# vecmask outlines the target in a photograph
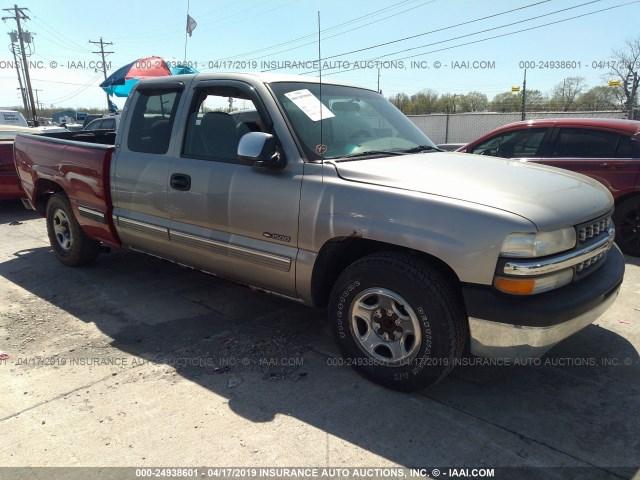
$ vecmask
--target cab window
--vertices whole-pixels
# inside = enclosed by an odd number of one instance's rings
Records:
[[[171,136],[170,136],[178,105],[181,92],[174,90],[141,90],[138,95],[132,114],[127,143],[129,150],[137,152],[163,154],[167,153]]]
[[[209,87],[201,89],[188,117],[187,126],[182,152],[184,156],[221,161],[237,161],[237,152],[240,139],[248,133],[264,131],[264,123],[253,100],[248,94],[237,88],[222,86],[220,87]]]

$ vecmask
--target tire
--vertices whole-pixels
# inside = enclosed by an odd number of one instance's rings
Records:
[[[52,195],[47,203],[46,218],[48,236],[56,258],[62,263],[68,266],[80,266],[93,262],[98,255],[100,247],[100,242],[90,239],[80,227],[74,215],[69,201],[64,193],[59,192]]]
[[[623,252],[636,257],[640,256],[640,198],[636,197],[627,200],[616,207],[613,217],[616,233],[616,242]]]
[[[440,272],[416,258],[401,253],[381,253],[365,257],[355,262],[340,275],[331,293],[329,312],[333,333],[345,364],[350,365],[366,378],[391,389],[403,391],[415,391],[433,385],[447,376],[463,353],[467,330],[462,298],[455,291]]]

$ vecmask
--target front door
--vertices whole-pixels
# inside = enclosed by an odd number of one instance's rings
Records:
[[[181,149],[175,151],[169,170],[167,204],[171,220],[169,231],[173,253],[187,263],[223,276],[258,286],[287,295],[295,296],[295,260],[297,252],[299,201],[303,167],[301,159],[292,159],[283,170],[272,170],[254,166],[238,160],[237,151],[239,141],[243,135],[252,131],[263,131],[272,133],[269,119],[261,103],[250,86],[241,82],[212,81],[196,90],[190,110],[185,113],[186,125]]]

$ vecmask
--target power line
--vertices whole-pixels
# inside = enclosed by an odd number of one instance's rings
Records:
[[[592,1],[570,7],[543,14],[507,24],[494,27],[464,35],[437,42],[409,48],[388,54],[382,55],[375,58],[384,58],[393,55],[431,46],[450,41],[456,40],[470,36],[488,32],[531,21],[560,13],[566,11],[578,8],[602,1],[603,0],[592,0]]]
[[[291,0],[290,2],[282,4],[270,9],[250,16],[246,16],[238,20],[230,22],[223,22],[222,19],[218,19],[218,23],[209,25],[205,23],[205,27],[200,33],[205,33],[210,31],[214,29],[219,30],[223,29],[236,24],[243,22],[252,18],[259,17],[271,12],[288,6],[299,1],[300,0]],[[263,4],[257,6],[259,7],[267,4],[271,2],[266,2]],[[252,7],[248,10],[253,10],[258,7]]]
[[[67,36],[60,33],[47,23],[39,17],[33,14],[33,21],[57,39],[58,42],[62,42],[62,44],[54,42],[49,38],[49,40],[66,49],[73,50],[84,53],[88,53],[89,51],[86,46],[82,46],[76,43]],[[46,37],[44,34],[40,33],[42,35]]]
[[[544,27],[580,18],[629,5],[636,3],[640,3],[640,0],[635,0],[627,3],[605,8],[598,10],[551,22],[519,30],[482,39],[461,44],[455,46],[427,52],[423,52],[418,54],[400,58],[395,60],[403,60],[425,55],[428,54],[468,45],[478,43],[489,40],[499,38],[533,30]],[[518,24],[523,22],[514,22]],[[400,51],[395,53],[401,53]]]
[[[422,4],[394,14],[386,17],[382,19],[376,20],[360,26],[350,29],[349,30],[325,37],[325,40],[333,38],[350,33],[361,28],[380,22],[414,9],[432,3],[437,0],[431,0]],[[317,42],[313,41],[298,46],[272,53],[272,55],[276,55],[300,48],[310,45],[313,45]],[[270,69],[268,70],[263,70],[266,72],[278,69]],[[544,0],[547,1],[551,0]]]
[[[461,26],[496,17],[517,11],[533,7],[551,1],[549,0],[542,0],[542,1],[491,15],[464,22],[433,30],[383,43],[375,45],[330,56],[324,58],[321,60],[325,60],[373,49],[423,36],[438,32],[447,30]],[[306,72],[302,74],[314,73],[318,70]],[[264,70],[266,72],[278,69],[272,69],[270,70]],[[276,52],[280,54],[284,52]],[[592,0],[595,1],[602,1],[600,0]]]
[[[83,92],[94,85],[91,85],[101,76],[98,74],[91,79],[85,84],[71,93],[61,98],[54,101],[48,102],[52,105],[58,104],[67,101]],[[53,82],[56,83],[63,83],[61,82]]]
[[[342,53],[327,57],[323,60],[326,60],[337,57],[381,47],[396,43],[439,32],[481,21],[500,16],[517,11],[523,10],[529,8],[551,1],[549,0],[544,0],[539,2],[532,4],[498,13],[472,20],[453,25],[430,31],[395,40],[360,49]],[[602,0],[592,0],[590,3],[601,1]]]
[[[314,39],[314,42],[307,43],[285,51],[292,50],[296,48],[301,48],[311,44],[315,44],[315,39],[317,36],[317,31],[291,40],[256,50],[226,57],[222,60],[227,60],[236,58],[245,57],[253,54],[260,53],[276,48],[292,44],[302,40],[310,39]],[[366,18],[373,16],[388,10],[397,8],[405,4],[414,2],[418,0],[405,0],[394,5],[383,8],[359,17],[357,17],[337,25],[322,30],[321,33],[325,33],[359,21]],[[422,6],[427,3],[431,3],[436,0],[432,0],[432,1],[424,3],[418,6]],[[284,53],[280,51],[273,54]]]
[[[396,58],[392,60],[404,60],[417,57],[448,50],[468,45],[479,43],[490,40],[508,36],[524,32],[533,30],[552,25],[557,24],[614,9],[640,2],[640,0],[635,0],[624,4],[623,4],[598,10],[575,16],[527,28],[485,38],[456,45],[435,50],[432,50],[405,57]],[[333,75],[353,71],[351,70],[343,70],[338,72],[332,72],[324,75]],[[402,52],[405,50],[385,55],[386,56],[397,54]],[[313,73],[316,71],[311,71],[309,72],[305,72],[302,74]],[[440,44],[444,42],[436,42]],[[516,23],[523,23],[521,22],[513,22]],[[504,26],[510,26],[510,24]]]

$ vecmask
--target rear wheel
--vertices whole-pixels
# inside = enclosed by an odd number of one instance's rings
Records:
[[[65,265],[72,266],[78,266],[90,263],[96,258],[99,252],[100,243],[87,237],[79,225],[74,215],[69,201],[64,193],[58,192],[51,196],[47,204],[46,216],[48,236],[56,258]]]
[[[640,256],[640,198],[636,197],[627,200],[616,207],[613,217],[616,230],[616,242],[622,251],[633,256]]]
[[[462,354],[466,335],[466,318],[459,297],[441,273],[427,264],[411,256],[397,253],[373,254],[355,262],[342,273],[332,291],[329,314],[337,344],[344,358],[344,363],[352,366],[366,378],[390,388],[405,391],[417,390],[436,383],[448,374]]]

